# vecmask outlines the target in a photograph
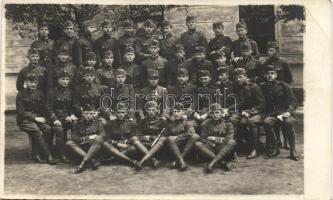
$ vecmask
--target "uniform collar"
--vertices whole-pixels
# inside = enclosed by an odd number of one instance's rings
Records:
[[[111,39],[111,35],[104,34],[104,38],[108,40]]]
[[[177,83],[177,86],[181,88],[185,88],[188,84],[189,83],[184,83],[180,84],[182,83]]]
[[[221,119],[217,120],[213,120],[214,124],[220,124],[224,121]]]
[[[34,64],[30,63],[29,66],[30,68],[35,69],[37,68],[38,64]]]
[[[172,33],[168,33],[164,34],[165,39],[169,39],[173,37]]]
[[[150,59],[154,61],[158,60],[159,59],[159,55],[158,54],[155,56],[150,56]]]
[[[220,39],[224,38],[224,36],[222,33],[221,35],[218,35],[214,38],[218,39]]]
[[[196,29],[188,29],[188,31],[191,35],[192,34],[196,32]]]

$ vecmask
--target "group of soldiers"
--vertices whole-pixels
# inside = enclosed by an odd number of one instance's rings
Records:
[[[16,99],[17,123],[20,129],[32,138],[33,156],[36,161],[54,165],[59,159],[64,162],[69,162],[67,154],[69,150],[80,158],[80,165],[75,169],[75,173],[81,173],[87,168],[97,169],[98,165],[97,159],[101,151],[106,152],[108,158],[119,159],[139,170],[146,164],[150,164],[153,168],[157,168],[160,163],[157,156],[161,149],[169,153],[172,160],[172,166],[182,171],[188,168],[186,160],[192,152],[197,153],[209,160],[204,170],[211,173],[217,166],[227,170],[231,169],[230,161],[235,157],[235,153],[240,146],[247,145],[249,149],[247,159],[257,158],[259,127],[263,125],[266,135],[266,143],[265,147],[268,157],[274,157],[279,155],[282,144],[280,135],[282,131],[284,148],[290,149],[290,158],[296,161],[300,158],[296,154],[294,124],[297,101],[289,85],[292,81],[292,75],[287,63],[279,58],[277,42],[272,41],[267,43],[268,57],[264,62],[259,62],[259,51],[255,41],[247,37],[247,25],[242,22],[236,24],[236,31],[239,38],[234,41],[224,34],[224,27],[222,22],[213,23],[214,38],[208,41],[204,34],[196,30],[197,20],[196,16],[186,16],[187,30],[179,38],[173,34],[171,22],[165,21],[161,24],[162,35],[157,35],[157,25],[151,20],[146,20],[139,29],[131,19],[122,24],[123,34],[118,39],[114,38],[112,25],[109,20],[104,20],[101,25],[103,35],[95,40],[91,37],[97,26],[90,21],[83,22],[79,37],[75,31],[75,24],[70,21],[64,23],[62,36],[55,41],[50,40],[48,23],[42,22],[38,25],[38,39],[32,43],[28,54],[29,64],[20,71],[16,85],[19,92]],[[50,151],[51,146],[56,149],[57,160],[54,152]],[[132,154],[136,154],[140,160],[134,158]]]

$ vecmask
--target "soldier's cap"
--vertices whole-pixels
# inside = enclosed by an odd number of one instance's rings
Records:
[[[177,76],[189,76],[189,73],[187,69],[185,68],[181,68],[183,67],[177,69]]]
[[[175,46],[176,52],[184,51],[184,46],[183,45],[179,43],[180,44],[176,44]]]
[[[113,53],[112,50],[106,49],[108,50],[104,50],[103,53],[103,58],[109,56],[113,57]]]
[[[40,52],[40,49],[35,47],[33,47],[28,50],[28,55],[34,54],[38,54],[39,56]]]
[[[86,53],[85,57],[85,61],[91,60],[95,60],[96,62],[97,57],[96,59],[96,54],[92,51],[90,51]]]
[[[270,41],[267,43],[267,47],[268,49],[273,48],[278,49],[278,45],[276,41]]]
[[[149,41],[149,47],[159,47],[159,42],[160,41],[153,39]]]
[[[60,78],[67,77],[71,78],[72,76],[69,72],[65,70],[63,70],[59,71],[56,75],[56,78],[59,79]]]
[[[162,22],[162,26],[163,28],[168,26],[172,28],[172,24],[168,21],[166,21],[166,20]]]
[[[236,24],[236,29],[241,28],[247,29],[247,24],[244,22],[240,22]]]
[[[241,44],[241,50],[252,50],[252,47],[250,43],[248,42],[244,42],[242,43]]]
[[[272,71],[276,72],[277,71],[275,66],[273,65],[268,65],[264,67],[264,72],[266,73]]]
[[[126,46],[124,49],[124,54],[129,53],[134,53],[135,52],[133,47],[131,46]]]
[[[158,79],[159,75],[159,71],[158,71],[154,69],[147,69],[147,71],[146,76],[149,77],[157,77]]]
[[[114,71],[115,76],[119,75],[123,75],[126,76],[127,72],[123,69],[121,68],[119,68],[115,70],[115,73]]]
[[[89,74],[94,75],[96,74],[96,72],[94,68],[90,67],[85,67],[83,70],[83,75]]]
[[[154,108],[157,109],[158,107],[158,105],[156,101],[148,101],[145,105],[145,109],[150,109]]]
[[[195,53],[205,53],[205,47],[200,45],[198,46],[196,46],[194,50],[195,50]]]
[[[216,21],[218,22],[214,22],[213,25],[213,29],[215,29],[220,26],[223,28],[221,29],[224,29],[223,22],[221,21]]]
[[[154,22],[152,21],[154,20],[148,19],[143,23],[143,26],[148,27],[155,27],[156,26]]]
[[[209,70],[200,70],[198,73],[198,78],[203,77],[207,77],[207,76],[211,77],[211,74]]]
[[[211,112],[219,110],[222,110],[222,106],[218,103],[213,103],[212,105],[211,103],[210,110]]]
[[[68,45],[63,45],[59,48],[58,48],[56,52],[57,52],[57,55],[62,54],[64,54],[69,55],[70,49]]]
[[[64,23],[64,28],[71,26],[75,27],[74,26],[74,23],[72,21],[68,20]]]
[[[82,111],[95,111],[95,106],[92,104],[84,104],[82,107]]]
[[[93,22],[91,20],[87,20],[82,23],[82,27],[85,27],[94,26]]]
[[[107,19],[103,19],[105,20],[101,23],[101,27],[110,26],[111,26],[111,21]]]
[[[235,77],[236,76],[242,75],[247,76],[246,71],[244,68],[236,68],[234,72],[235,73]]]
[[[229,75],[229,69],[226,67],[220,66],[222,67],[218,67],[217,70],[217,72],[219,75],[224,73],[228,73]]]
[[[38,29],[42,28],[43,27],[47,27],[48,29],[49,25],[45,22],[47,21],[40,21],[42,22],[38,23]]]
[[[30,73],[25,76],[25,81],[37,81],[38,79],[37,75],[32,73]]]
[[[184,105],[181,103],[180,102],[176,102],[175,105],[172,110],[184,110]]]
[[[128,104],[124,102],[118,102],[116,105],[116,110],[118,111],[122,110],[126,110],[127,112],[128,108]]]
[[[135,25],[133,21],[134,20],[129,19],[127,21],[126,19],[123,23],[123,27],[129,28],[133,28]]]
[[[197,17],[193,15],[188,15],[186,18],[186,22],[190,21],[197,20]]]

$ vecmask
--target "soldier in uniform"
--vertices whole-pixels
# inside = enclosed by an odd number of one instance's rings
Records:
[[[221,95],[222,93],[222,102],[220,98],[220,104],[224,105],[222,106],[224,107],[228,107],[232,105],[232,103],[234,103],[230,97],[227,96],[230,95],[234,94],[234,91],[235,87],[233,82],[229,79],[230,69],[226,67],[219,67],[217,70],[217,74],[218,78],[216,84],[215,82],[215,86],[219,88]]]
[[[205,50],[204,46],[196,46],[194,49],[194,57],[186,61],[181,65],[185,67],[185,68],[189,70],[190,78],[190,82],[194,84],[198,84],[198,79],[197,75],[198,71],[203,70],[209,70],[212,75],[214,71],[214,68],[213,63],[205,59]]]
[[[114,75],[115,67],[113,67],[114,56],[111,50],[107,51],[105,51],[103,52],[102,63],[101,67],[99,67],[96,71],[96,76],[100,82],[101,85],[106,86],[109,88],[113,87],[115,84],[115,80]]]
[[[142,66],[145,72],[149,69],[154,69],[158,71],[159,71],[159,84],[165,87],[166,86],[167,86],[168,79],[167,70],[168,65],[167,60],[159,55],[159,49],[160,51],[159,42],[156,40],[151,40],[149,43],[148,51],[150,56],[147,58],[142,62]]]
[[[177,82],[176,78],[177,76],[177,70],[180,68],[186,68],[185,64],[184,66],[185,58],[185,53],[184,48],[182,44],[176,44],[175,47],[174,57],[168,61],[168,72],[169,76],[168,80],[169,80],[168,84],[169,86],[172,85],[172,86],[176,84]]]
[[[242,134],[243,134],[247,133],[249,141],[251,150],[250,154],[246,157],[249,159],[255,158],[257,155],[257,150],[256,152],[258,137],[258,124],[262,122],[264,115],[264,111],[266,104],[266,102],[260,87],[255,83],[249,82],[247,76],[245,69],[239,68],[235,70],[235,75],[237,86],[234,91],[237,97],[237,112],[233,113],[230,119],[236,127],[238,125],[238,130],[237,134],[235,138],[237,142],[240,141]],[[235,107],[232,105],[228,108],[230,110]],[[246,130],[249,130],[248,134]]]
[[[193,147],[196,141],[198,141],[200,137],[196,133],[194,128],[191,123],[184,119],[184,106],[180,103],[176,103],[172,110],[172,118],[175,120],[169,120],[166,126],[166,131],[165,135],[167,136],[167,141],[166,143],[169,147],[171,151],[175,156],[176,160],[173,164],[173,166],[178,167],[182,171],[187,170],[188,166],[184,159]],[[182,151],[180,150],[182,147]]]
[[[227,162],[225,162],[229,156],[233,154],[236,144],[237,144],[233,137],[234,137],[234,131],[233,124],[229,121],[224,119],[227,114],[223,110],[220,104],[216,103],[211,105],[210,112],[210,117],[202,127],[201,130],[200,141],[196,142],[194,147],[202,154],[210,159],[210,163],[206,166],[205,170],[207,173],[211,173],[216,165],[222,161],[222,166],[227,170],[231,170],[231,165]]]
[[[133,47],[129,46],[124,49],[123,56],[123,60],[122,65],[119,66],[119,68],[121,68],[125,70],[127,75],[126,79],[126,83],[129,84],[134,85],[132,86],[136,89],[142,88],[145,83],[144,82],[144,77],[143,79],[144,73],[144,72],[141,66],[135,63],[135,52]]]
[[[102,147],[104,141],[105,133],[102,122],[98,120],[95,120],[95,114],[96,110],[95,110],[93,105],[87,104],[82,107],[82,114],[77,122],[73,126],[72,131],[72,135],[71,139],[66,142],[66,145],[82,158],[80,165],[75,169],[74,174],[82,173],[86,169],[88,164],[91,164],[91,168],[96,171],[97,167],[97,164],[94,158],[100,151]]]
[[[62,36],[57,40],[54,43],[53,51],[56,52],[61,48],[66,45],[69,49],[69,58],[72,63],[73,57],[73,46],[77,39],[76,33],[74,29],[75,27],[74,23],[68,20],[64,24],[64,30],[63,28],[64,35]],[[58,54],[54,53],[54,57],[53,58],[55,63],[57,60],[56,55]]]
[[[34,48],[39,50],[40,52],[40,64],[44,67],[46,67],[50,65],[53,61],[52,62],[53,57],[52,56],[54,41],[50,39],[49,38],[49,29],[48,24],[44,21],[43,21],[38,24],[38,39],[31,44],[31,48]]]
[[[253,50],[250,43],[242,43],[241,46],[242,53],[241,57],[238,57],[238,59],[235,59],[234,64],[234,68],[242,68],[246,70],[247,76],[250,80],[251,82],[255,82],[257,83],[261,82],[262,78],[262,71],[261,66],[258,60],[255,59],[252,55]]]
[[[230,38],[230,37],[224,35],[224,27],[222,22],[220,21],[213,23],[213,30],[215,34],[215,37],[209,41],[208,45],[207,54],[207,59],[211,61],[213,61],[213,57],[215,53],[217,53],[223,49],[224,53],[225,52],[227,60],[225,61],[228,63],[230,62],[231,54],[232,41]]]
[[[175,55],[176,48],[176,44],[180,42],[178,37],[177,39],[177,37],[173,35],[172,30],[172,24],[168,21],[163,21],[162,24],[163,33],[163,37],[164,38],[160,39],[160,55],[168,61],[168,62],[172,60],[170,59],[174,59]]]
[[[234,58],[235,59],[236,59],[242,55],[242,51],[241,46],[242,43],[250,43],[252,51],[252,56],[256,59],[258,60],[260,57],[260,55],[256,41],[253,40],[247,37],[247,27],[246,23],[242,22],[240,22],[236,24],[236,31],[239,38],[233,42],[232,46],[232,50]]]
[[[142,61],[151,56],[148,50],[149,45],[151,40],[158,40],[158,36],[155,34],[156,26],[154,22],[152,20],[148,19],[143,23],[143,27],[138,29],[136,33],[137,44],[136,47],[135,51],[136,51],[137,60],[136,60],[138,64],[141,64]]]
[[[25,77],[29,74],[34,74],[38,77],[38,82],[37,86],[40,91],[44,94],[45,94],[46,90],[45,86],[47,81],[47,72],[46,68],[39,65],[40,57],[40,52],[36,49],[29,49],[28,54],[29,63],[28,66],[27,66],[20,70],[20,71],[17,78],[16,87],[17,91],[20,91],[27,87],[24,83]]]
[[[47,79],[47,85],[48,89],[51,89],[57,86],[57,78],[56,76],[59,72],[64,71],[65,71],[70,74],[73,79],[77,76],[77,68],[75,65],[74,66],[70,60],[70,52],[68,47],[66,46],[62,46],[61,48],[57,49],[56,53],[57,61],[53,66],[49,67],[49,71]],[[70,88],[73,89],[75,85],[74,85],[70,83]]]
[[[43,113],[45,104],[44,103],[44,96],[38,88],[38,77],[34,74],[27,74],[23,80],[26,87],[19,91],[17,95],[16,100],[17,124],[20,130],[28,134],[32,139],[33,148],[34,154],[36,161],[42,162],[40,156],[41,154],[45,155],[49,164],[52,165],[56,164],[48,148],[48,146],[43,137],[49,138],[51,134],[51,129],[47,122],[45,118],[45,113]]]
[[[197,18],[194,16],[187,16],[186,19],[186,25],[188,29],[189,30],[181,34],[180,39],[181,44],[184,46],[184,50],[186,54],[186,59],[190,59],[195,53],[194,49],[195,49],[196,46],[203,46],[206,50],[207,46],[207,40],[204,34],[196,30],[197,22]]]
[[[295,147],[295,133],[294,129],[295,115],[294,113],[297,107],[297,100],[292,90],[287,83],[277,80],[278,75],[277,70],[275,66],[270,65],[265,68],[265,74],[266,82],[263,82],[261,85],[262,90],[267,102],[266,111],[266,117],[263,122],[265,131],[267,135],[267,139],[268,153],[269,156],[277,156],[279,153],[279,148],[276,143],[275,138],[274,127],[278,124],[280,125],[282,130],[288,137],[290,145],[290,158],[296,161],[300,160],[299,159]]]
[[[136,46],[135,29],[136,27],[133,21],[129,19],[125,21],[124,20],[123,27],[124,34],[118,38],[118,39],[119,44],[120,48],[121,55],[122,59],[126,50],[125,49],[129,47],[132,47],[134,50]]]
[[[56,147],[60,154],[62,161],[69,162],[65,154],[65,142],[67,139],[67,133],[70,129],[73,122],[77,120],[77,118],[74,114],[73,105],[73,91],[69,87],[70,81],[74,79],[71,74],[65,71],[61,71],[56,74],[57,80],[57,86],[49,91],[46,102],[46,111],[48,120],[52,128],[53,137],[55,138]]]
[[[118,41],[114,38],[112,36],[112,26],[110,21],[105,19],[101,25],[104,34],[102,36],[95,40],[93,47],[97,57],[97,65],[98,67],[101,63],[103,53],[107,50],[111,50],[113,52],[114,58],[114,66],[118,67],[121,63],[121,56],[120,49]]]
[[[79,39],[75,41],[73,48],[73,62],[77,67],[81,67],[84,63],[83,63],[85,56],[86,58],[87,53],[93,51],[93,42],[92,34],[96,29],[92,22],[88,20],[82,23],[82,35]]]

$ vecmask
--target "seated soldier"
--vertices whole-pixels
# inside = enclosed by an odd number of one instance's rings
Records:
[[[294,113],[297,107],[297,100],[292,90],[288,84],[284,82],[276,80],[278,75],[277,70],[274,66],[267,66],[265,69],[266,73],[265,75],[266,81],[261,84],[262,90],[267,102],[266,111],[266,117],[263,122],[265,131],[267,135],[266,143],[268,148],[268,156],[277,156],[279,153],[279,147],[276,143],[275,138],[275,131],[274,127],[278,124],[282,130],[288,137],[290,145],[290,158],[296,161],[300,160],[299,159],[295,147],[295,133],[294,129],[295,115]]]
[[[33,147],[36,151],[35,158],[37,162],[42,162],[40,155],[42,154],[46,156],[49,164],[52,165],[56,164],[56,163],[52,156],[44,139],[44,137],[49,138],[51,134],[51,130],[50,126],[46,122],[46,120],[43,115],[44,105],[44,97],[40,90],[37,89],[38,85],[38,77],[34,74],[27,74],[23,81],[25,88],[19,91],[16,98],[17,124],[20,130],[28,134],[32,139]]]
[[[198,134],[196,134],[194,127],[188,121],[183,118],[184,114],[184,106],[180,103],[176,103],[172,110],[171,114],[174,120],[169,120],[166,126],[166,131],[165,135],[167,136],[167,144],[177,160],[173,162],[173,167],[179,167],[179,170],[183,171],[187,169],[188,167],[187,163],[184,160],[185,156],[189,153],[196,141],[200,138]],[[180,148],[184,148],[181,153]]]
[[[235,137],[236,141],[239,142],[244,134],[249,130],[248,135],[250,146],[251,151],[247,158],[249,159],[256,158],[257,154],[258,129],[258,125],[262,122],[264,115],[264,111],[266,104],[266,102],[261,90],[261,89],[256,83],[252,83],[247,79],[247,75],[245,69],[241,68],[235,69],[235,76],[237,84],[238,84],[235,90],[235,93],[237,97],[237,110],[230,118],[234,126],[238,126],[238,131]],[[236,105],[231,105],[228,109],[230,110]]]
[[[150,101],[145,104],[145,109],[147,114],[146,118],[139,122],[140,133],[139,137],[140,141],[144,144],[147,149],[150,149],[148,153],[143,157],[139,163],[142,166],[144,162],[150,159],[152,160],[153,168],[157,168],[159,164],[159,161],[154,157],[153,157],[164,145],[165,140],[166,142],[166,137],[162,135],[164,134],[165,120],[161,119],[159,112],[158,106],[156,101]]]
[[[49,122],[51,123],[53,135],[56,139],[56,147],[60,154],[62,161],[69,162],[65,155],[65,142],[67,139],[67,132],[71,127],[72,123],[78,119],[74,114],[73,103],[73,92],[68,86],[73,77],[68,72],[64,71],[57,74],[58,84],[56,87],[50,90],[46,102],[46,110]]]
[[[194,147],[201,153],[206,157],[207,157],[212,161],[206,166],[205,170],[207,173],[211,173],[218,162],[225,161],[234,151],[236,144],[233,138],[234,136],[234,130],[233,126],[231,122],[224,119],[224,117],[228,114],[226,110],[223,110],[220,104],[215,103],[211,105],[210,114],[210,119],[203,125],[201,130],[200,141],[196,142]],[[226,162],[222,162],[222,166],[227,170],[231,170],[231,165]]]
[[[83,106],[83,110],[82,115],[77,122],[73,125],[72,132],[72,137],[66,143],[67,146],[75,152],[79,156],[83,158],[80,164],[73,173],[77,173],[75,174],[82,173],[86,169],[88,164],[90,163],[93,170],[96,170],[98,165],[94,158],[100,150],[104,141],[105,134],[102,122],[98,120],[95,120],[94,116],[96,111],[93,105],[86,104],[88,105]]]

